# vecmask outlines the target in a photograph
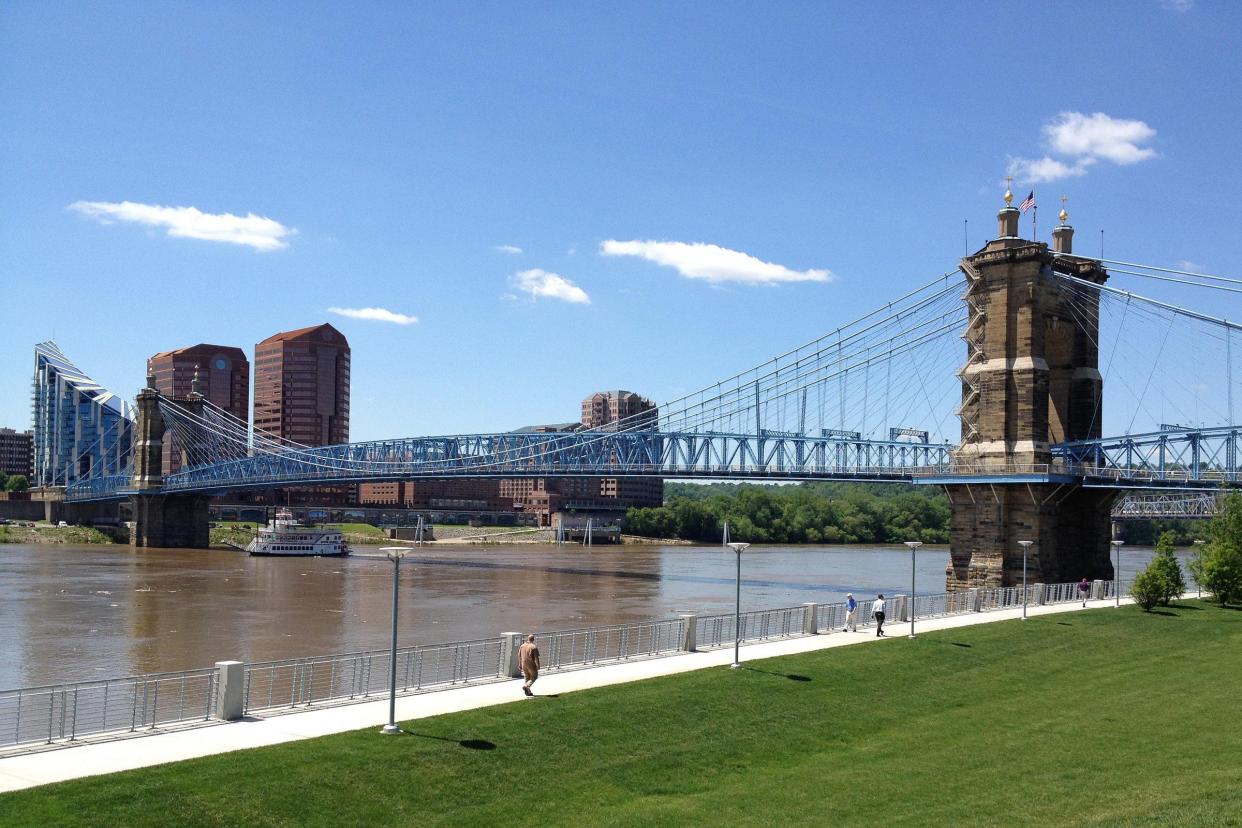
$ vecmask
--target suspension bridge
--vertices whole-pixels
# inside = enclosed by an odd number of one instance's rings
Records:
[[[231,416],[198,394],[169,398],[148,387],[138,395],[134,448],[126,468],[106,470],[68,486],[65,499],[74,504],[130,498],[134,504],[137,544],[155,546],[204,545],[207,496],[230,491],[428,478],[581,476],[899,482],[942,486],[954,508],[949,586],[1012,584],[1018,537],[1038,542],[1035,566],[1046,580],[1112,576],[1108,553],[1110,515],[1126,493],[1173,493],[1184,506],[1204,492],[1238,485],[1241,428],[1233,423],[1232,322],[1108,284],[1111,272],[1242,293],[1223,277],[1074,255],[1064,212],[1051,245],[1019,238],[1017,213],[1006,198],[995,239],[951,269],[823,336],[661,406],[657,418],[648,412],[595,431],[539,433],[511,432],[407,438],[315,447],[292,443]],[[167,440],[181,456],[180,470],[163,476],[160,461]],[[1103,395],[1106,376],[1111,390],[1107,419]]]

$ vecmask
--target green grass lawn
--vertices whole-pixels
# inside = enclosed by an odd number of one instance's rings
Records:
[[[743,671],[720,668],[411,722],[406,735],[383,738],[375,729],[0,795],[0,825],[361,825],[388,824],[844,825],[1242,825],[1242,612],[1193,603],[1146,616],[1131,606],[1005,622],[919,636],[879,643],[750,663]]]

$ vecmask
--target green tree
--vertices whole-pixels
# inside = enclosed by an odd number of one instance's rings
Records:
[[[1242,495],[1235,491],[1224,495],[1220,502],[1219,512],[1210,522],[1207,530],[1209,541],[1195,563],[1196,576],[1204,588],[1211,592],[1222,606],[1242,600]]]
[[[27,478],[23,475],[18,474],[7,478],[5,486],[6,490],[10,492],[23,492],[29,488],[29,483]]]
[[[1171,600],[1180,596],[1187,589],[1182,569],[1174,551],[1175,532],[1167,531],[1160,536],[1155,549],[1156,555],[1147,569],[1153,573],[1163,588],[1160,603],[1167,607]]]
[[[1136,576],[1130,586],[1130,595],[1145,612],[1150,612],[1156,605],[1162,601],[1166,591],[1167,585],[1162,575],[1154,569],[1155,561]]]
[[[5,490],[8,478],[7,474],[1,471],[0,472],[0,490]]]

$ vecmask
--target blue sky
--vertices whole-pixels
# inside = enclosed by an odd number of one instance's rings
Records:
[[[528,4],[8,3],[0,17],[0,296],[0,425],[27,427],[33,343],[52,336],[81,367],[117,393],[135,393],[150,353],[209,340],[246,349],[275,331],[332,321],[353,345],[353,439],[486,430],[576,419],[580,399],[594,389],[622,387],[667,400],[832,329],[956,264],[964,249],[963,218],[974,249],[993,234],[1004,174],[1014,168],[1020,199],[1035,183],[1045,241],[1064,193],[1082,252],[1094,252],[1103,227],[1110,257],[1239,276],[1242,244],[1233,215],[1242,169],[1232,158],[1242,127],[1237,40],[1242,8],[1230,3],[1135,1],[1123,3],[851,4]],[[1237,318],[1240,298],[1117,279],[1118,284]],[[327,309],[383,309],[391,322],[338,316]]]

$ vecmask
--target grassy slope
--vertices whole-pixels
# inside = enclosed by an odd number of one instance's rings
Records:
[[[808,824],[865,823],[946,825],[1083,824],[1242,824],[1242,724],[1235,688],[1242,673],[1242,612],[1189,605],[1155,616],[1125,608],[1010,622],[754,663],[746,670],[717,669],[412,722],[412,735],[387,738],[365,731],[24,791],[0,797],[0,824],[365,824],[369,823]],[[462,746],[468,739],[493,743],[489,751]]]

